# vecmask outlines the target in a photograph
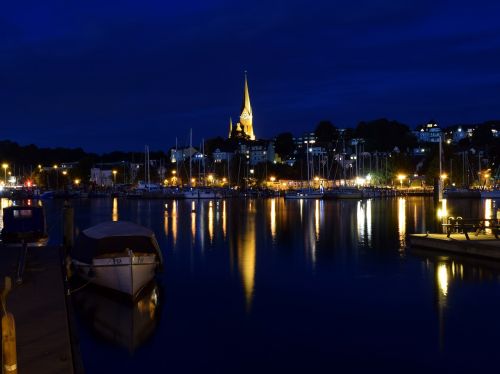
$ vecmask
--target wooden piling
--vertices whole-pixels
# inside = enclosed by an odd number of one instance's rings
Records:
[[[3,369],[3,374],[17,374],[17,363],[16,342],[15,323],[13,315],[11,313],[7,313],[2,316],[2,347]]]
[[[65,201],[63,211],[63,245],[67,253],[73,246],[74,244],[74,209],[68,201]]]

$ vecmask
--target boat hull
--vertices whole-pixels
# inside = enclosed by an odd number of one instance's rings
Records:
[[[158,264],[155,254],[143,254],[141,255],[121,256],[123,257],[113,256],[93,259],[91,264],[73,260],[73,263],[76,269],[77,274],[84,279],[102,287],[108,288],[135,297],[141,290],[147,284],[154,278],[156,269]]]

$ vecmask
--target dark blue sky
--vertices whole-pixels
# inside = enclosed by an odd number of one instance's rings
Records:
[[[442,125],[500,119],[500,1],[400,1],[298,1],[156,1],[48,0],[3,4],[0,20],[0,138],[47,146],[80,146],[90,151],[139,150],[147,143],[153,149],[166,149],[174,143],[176,135],[181,143],[187,142],[189,127],[193,128],[195,142],[217,135],[226,136],[229,116],[238,117],[243,87],[243,71],[248,70],[256,137],[270,137],[284,131],[299,133],[313,128],[319,120],[329,119],[340,127],[353,127],[360,121],[386,117],[414,126],[435,117]]]

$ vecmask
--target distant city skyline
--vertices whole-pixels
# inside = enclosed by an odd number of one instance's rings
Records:
[[[314,128],[320,120],[329,120],[339,127],[354,127],[360,122],[384,117],[402,122],[413,128],[434,118],[441,126],[464,123],[476,123],[500,118],[500,25],[497,21],[500,4],[494,1],[481,1],[471,8],[468,2],[423,1],[406,5],[398,1],[318,1],[314,7],[302,0],[267,2],[209,1],[194,0],[188,4],[169,4],[159,1],[125,1],[115,4],[92,1],[84,3],[34,2],[28,7],[11,3],[5,6],[0,25],[0,75],[0,138],[45,147],[81,147],[87,151],[140,150],[148,143],[151,149],[168,149],[178,137],[180,143],[187,144],[191,127],[196,145],[202,138],[227,137],[229,117],[239,118],[244,70],[248,71],[252,100],[253,128],[258,138],[269,138],[287,130],[297,135]]]

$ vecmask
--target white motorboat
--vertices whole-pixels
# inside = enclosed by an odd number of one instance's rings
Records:
[[[130,222],[118,221],[102,223],[83,231],[79,237],[72,253],[72,263],[75,267],[77,275],[97,285],[121,292],[135,297],[154,277],[157,269],[163,263],[161,252],[153,232],[145,227]]]
[[[188,190],[183,192],[183,195],[185,199],[219,199],[223,198],[222,194],[218,191],[213,189],[192,188]]]
[[[296,191],[290,191],[285,194],[285,199],[321,199],[324,197],[324,193],[322,191],[318,190],[298,190]]]

